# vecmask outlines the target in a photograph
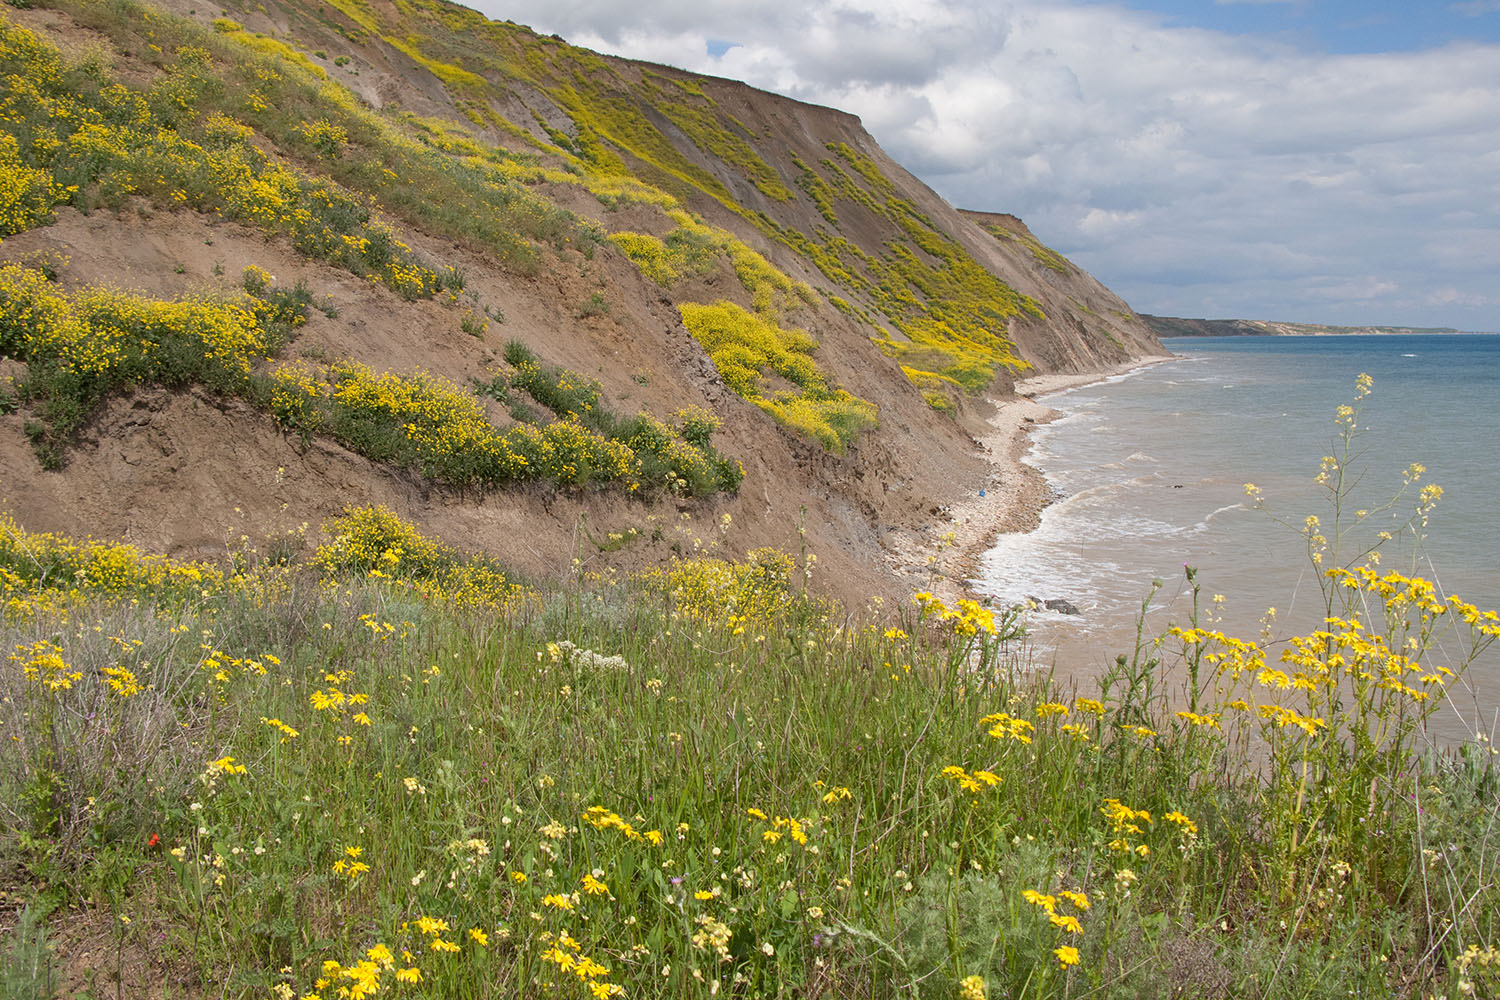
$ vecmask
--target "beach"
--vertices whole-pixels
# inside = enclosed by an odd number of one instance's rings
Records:
[[[982,483],[966,488],[948,504],[948,520],[903,560],[914,574],[927,576],[926,589],[946,600],[975,596],[969,582],[976,576],[980,560],[1001,533],[1033,531],[1039,524],[1042,510],[1052,501],[1051,489],[1042,473],[1024,460],[1031,447],[1030,430],[1055,419],[1060,413],[1039,398],[1171,360],[1171,355],[1141,357],[1098,372],[1042,374],[1016,382],[1013,395],[993,400],[994,409],[980,433],[975,433],[976,446],[990,463],[990,472]]]

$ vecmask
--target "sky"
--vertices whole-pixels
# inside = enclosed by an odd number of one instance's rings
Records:
[[[514,20],[589,48],[739,80],[791,97],[853,112],[888,153],[958,207],[1016,213],[1046,243],[1063,252],[1142,312],[1190,317],[1263,319],[1355,325],[1384,324],[1500,331],[1500,0],[809,0],[785,5],[746,0],[467,0],[490,17]]]

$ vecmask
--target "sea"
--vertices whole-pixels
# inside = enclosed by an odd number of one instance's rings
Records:
[[[1437,483],[1444,493],[1418,534],[1397,534],[1381,551],[1381,568],[1417,573],[1484,610],[1500,606],[1500,334],[1426,334],[1188,338],[1164,339],[1174,359],[1041,399],[1062,414],[1034,431],[1028,461],[1044,474],[1054,497],[1034,532],[1002,535],[981,561],[974,588],[1001,605],[1062,597],[1082,613],[1028,612],[1033,664],[1083,689],[1120,654],[1134,651],[1138,629],[1149,639],[1174,623],[1186,625],[1192,603],[1186,568],[1195,569],[1204,606],[1216,609],[1218,629],[1253,640],[1262,636],[1267,608],[1277,609],[1269,633],[1279,639],[1316,627],[1322,616],[1317,576],[1300,531],[1308,514],[1330,526],[1334,512],[1327,492],[1315,483],[1321,457],[1341,453],[1336,407],[1355,404],[1357,376],[1370,374],[1374,387],[1358,404],[1353,452],[1346,466],[1357,482],[1343,509],[1347,524],[1356,510],[1370,511],[1343,542],[1350,554],[1408,522],[1421,484]],[[1494,730],[1500,710],[1500,648],[1498,642],[1471,665],[1432,724],[1445,741]],[[1426,467],[1419,482],[1387,508],[1412,462]],[[1459,663],[1466,652],[1450,639],[1437,654],[1443,663]],[[1246,498],[1245,483],[1258,486],[1265,501],[1259,509]]]

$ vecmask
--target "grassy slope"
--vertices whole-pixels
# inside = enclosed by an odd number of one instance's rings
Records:
[[[12,823],[0,850],[28,915],[0,972],[24,991],[56,975],[67,989],[127,987],[170,977],[188,996],[698,996],[1339,996],[1487,992],[1497,986],[1494,826],[1500,807],[1492,750],[1482,740],[1441,756],[1423,751],[1422,725],[1452,680],[1427,654],[1444,633],[1474,651],[1500,636],[1500,620],[1365,562],[1328,581],[1329,630],[1264,646],[1215,633],[1206,597],[1202,623],[1142,643],[1090,690],[1062,691],[1016,667],[1027,658],[1014,618],[918,594],[912,607],[867,623],[805,593],[806,558],[765,550],[738,564],[703,554],[634,578],[581,576],[567,586],[536,589],[427,540],[388,512],[366,509],[330,527],[331,542],[299,565],[295,537],[238,546],[220,566],[178,564],[118,546],[33,535],[8,522],[0,536],[7,664],[0,721],[11,742],[0,776]],[[84,956],[75,937],[52,959],[36,927],[51,912],[55,927],[92,926],[111,943]],[[1306,528],[1310,555],[1342,565],[1316,521]],[[1337,531],[1349,496],[1334,466],[1330,525]],[[1436,499],[1427,488],[1415,499],[1414,527]]]

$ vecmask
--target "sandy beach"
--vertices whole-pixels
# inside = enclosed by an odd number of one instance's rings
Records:
[[[1038,398],[1173,359],[1166,355],[1141,358],[1108,370],[1090,373],[1046,374],[1016,382],[1013,396],[994,401],[995,408],[982,433],[976,435],[977,446],[990,461],[991,471],[984,482],[963,491],[949,505],[948,520],[907,563],[914,569],[929,576],[928,589],[946,600],[973,595],[967,583],[974,577],[979,560],[1001,533],[1031,531],[1039,525],[1042,511],[1052,500],[1044,475],[1023,460],[1030,450],[1030,429],[1057,418],[1061,413]]]

